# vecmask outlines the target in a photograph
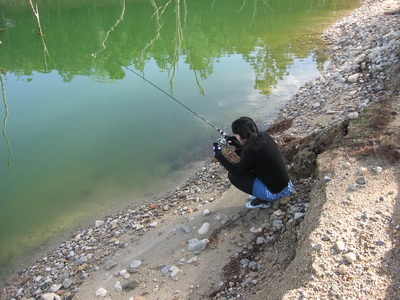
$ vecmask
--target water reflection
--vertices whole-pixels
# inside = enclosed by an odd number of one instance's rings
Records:
[[[40,40],[48,68],[42,69],[39,58],[39,43],[32,35],[32,16],[28,16],[25,2],[14,0],[10,6],[6,6],[0,18],[4,25],[9,20],[19,25],[8,31],[2,45],[2,54],[0,61],[7,71],[20,75],[28,75],[34,71],[45,72],[57,69],[64,80],[71,81],[75,75],[94,75],[99,78],[121,79],[125,77],[125,72],[118,65],[100,60],[93,66],[89,57],[94,49],[101,49],[125,65],[134,65],[136,69],[144,72],[146,63],[151,59],[155,59],[159,67],[170,74],[170,87],[172,93],[180,56],[185,55],[185,61],[194,73],[201,93],[205,92],[199,82],[212,74],[214,62],[224,55],[239,53],[252,64],[256,71],[255,87],[268,94],[279,79],[285,75],[294,58],[305,57],[317,47],[311,43],[306,44],[293,37],[304,34],[304,28],[313,24],[313,18],[330,6],[338,6],[346,0],[321,1],[299,1],[284,0],[276,1],[247,1],[232,3],[228,0],[212,1],[195,1],[179,0],[139,2],[123,0],[119,2],[99,1],[79,1],[79,9],[78,2],[40,1],[41,14],[39,19],[38,8],[32,5],[41,32],[46,31],[46,44],[43,33]],[[31,51],[25,51],[28,44]],[[52,54],[49,60],[49,49]]]
[[[114,31],[114,30],[123,19],[125,14],[126,6],[126,0],[122,0],[122,3],[121,14],[118,19],[117,19],[115,24],[109,29],[105,35],[105,37],[102,43],[102,50],[105,50],[106,48],[106,43],[108,39],[111,32]]]
[[[37,20],[38,26],[38,30],[39,30],[38,34],[41,38],[43,46],[43,55],[46,68],[46,71],[48,67],[47,62],[47,58],[49,55],[48,51],[47,46],[44,39],[45,36],[43,32],[40,20],[39,9],[38,10],[38,6],[37,2],[36,5],[33,5],[32,0],[29,0],[32,10],[32,11],[34,15]]]
[[[0,81],[4,106],[4,110],[5,114],[3,121],[3,131],[2,131],[7,147],[8,153],[8,157],[7,161],[9,170],[12,176],[14,173],[12,169],[12,165],[11,161],[12,153],[11,145],[7,135],[7,122],[9,114],[5,87],[2,73],[4,72],[0,67]]]

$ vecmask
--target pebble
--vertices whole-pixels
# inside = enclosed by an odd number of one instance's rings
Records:
[[[109,260],[111,261],[107,261],[105,264],[105,270],[109,270],[114,267],[118,264],[118,262],[113,260]]]
[[[256,244],[259,245],[265,243],[265,241],[266,241],[264,237],[258,237],[256,241]]]
[[[343,165],[343,169],[349,169],[351,166],[352,165],[348,162],[345,162]]]
[[[81,256],[77,261],[77,263],[80,265],[84,265],[82,264],[87,263],[88,259],[87,256]]]
[[[61,300],[61,297],[58,295],[54,293],[48,293],[41,295],[40,299],[43,300]]]
[[[49,292],[52,293],[56,293],[62,286],[62,284],[54,284],[50,287]]]
[[[275,220],[272,222],[272,226],[276,228],[278,230],[280,230],[283,226],[283,221],[281,220]]]
[[[339,265],[338,269],[338,273],[342,275],[345,275],[348,271],[348,267],[346,265],[340,264],[342,265]]]
[[[142,263],[141,261],[137,260],[133,260],[130,264],[130,268],[133,268],[134,269],[139,267]]]
[[[169,272],[172,267],[172,265],[167,265],[165,266],[161,269],[161,273],[165,275],[166,274]]]
[[[357,183],[361,185],[365,185],[367,182],[367,181],[366,177],[362,176],[363,177],[360,177],[356,179],[356,183]]]
[[[351,112],[349,113],[348,114],[348,118],[353,120],[358,118],[359,116],[358,112]]]
[[[96,220],[95,222],[95,226],[96,228],[101,226],[105,224],[106,223],[102,220]]]
[[[357,259],[357,257],[355,253],[351,252],[344,254],[343,256],[346,261],[351,264],[355,262]]]
[[[349,186],[349,190],[352,191],[357,191],[358,188],[357,185],[353,184]]]
[[[319,251],[323,249],[323,244],[319,243],[315,244],[311,247],[316,251]]]
[[[191,230],[188,226],[185,225],[181,227],[182,231],[187,234],[188,234],[192,231]]]
[[[22,295],[23,289],[24,288],[21,288],[17,290],[14,296],[16,298],[20,297]]]
[[[208,223],[204,223],[200,228],[198,231],[199,236],[200,235],[204,235],[207,234],[210,228],[210,224]]]
[[[376,175],[378,175],[382,173],[383,169],[382,167],[378,166],[377,166],[372,169]]]
[[[62,283],[63,288],[67,289],[72,285],[73,281],[71,279],[67,278],[65,278]]]
[[[198,257],[196,256],[194,256],[194,257],[190,259],[185,263],[190,264],[191,264],[198,261]]]
[[[176,276],[180,270],[176,266],[172,266],[170,270],[171,273],[170,276],[172,278]]]
[[[105,297],[107,294],[108,293],[106,289],[102,288],[99,288],[96,293],[96,296],[103,297]]]
[[[323,181],[326,183],[330,181],[331,181],[331,177],[327,176],[324,176]]]
[[[337,241],[334,246],[335,251],[340,252],[344,251],[345,249],[345,243],[342,241]]]
[[[122,286],[123,290],[133,291],[131,290],[133,290],[139,286],[139,282],[135,280],[128,282],[123,284]]]
[[[122,287],[120,281],[117,281],[114,287],[115,291],[117,292],[121,292],[122,291]]]
[[[205,248],[209,242],[209,240],[208,239],[204,239],[200,240],[196,238],[195,238],[188,241],[188,250],[190,251],[201,250]]]
[[[350,75],[347,80],[347,81],[351,83],[355,83],[358,79],[360,76],[360,74],[356,73],[351,75]]]
[[[206,216],[210,214],[210,210],[209,209],[205,209],[203,212],[203,216]]]

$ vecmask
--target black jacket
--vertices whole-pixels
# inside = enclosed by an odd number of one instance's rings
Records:
[[[250,172],[254,172],[255,176],[261,180],[268,188],[273,193],[277,193],[284,189],[288,185],[289,179],[283,156],[273,138],[265,132],[258,134],[257,138],[247,151],[245,151],[238,163],[231,163],[219,152],[215,157],[225,168],[235,176],[239,177]],[[238,149],[237,153],[240,153],[241,149]]]

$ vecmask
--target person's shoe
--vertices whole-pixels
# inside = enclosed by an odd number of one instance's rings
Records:
[[[268,201],[265,201],[258,198],[255,199],[250,201],[245,204],[246,208],[252,209],[255,208],[270,208],[272,206],[272,202]]]
[[[252,195],[249,195],[248,198],[249,200],[253,200],[257,199],[257,197]]]

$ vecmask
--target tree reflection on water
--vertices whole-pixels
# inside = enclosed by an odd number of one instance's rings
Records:
[[[127,0],[111,3],[107,1],[40,1],[41,12],[40,19],[41,27],[46,34],[46,44],[32,35],[32,9],[29,13],[26,1],[12,0],[12,5],[4,7],[0,20],[5,24],[7,20],[19,25],[4,33],[0,63],[8,71],[18,75],[30,75],[34,71],[46,73],[56,69],[65,81],[70,81],[77,75],[86,75],[106,81],[124,78],[126,74],[124,68],[104,57],[97,57],[94,66],[91,54],[96,51],[104,51],[124,65],[133,66],[143,73],[148,60],[155,60],[160,69],[168,72],[170,79],[170,89],[172,93],[180,59],[192,69],[201,94],[205,93],[200,82],[213,73],[214,63],[224,56],[236,54],[241,54],[253,67],[256,72],[255,88],[266,94],[286,73],[295,58],[304,58],[318,50],[319,46],[308,40],[316,38],[308,34],[320,15],[329,15],[332,10],[349,1],[343,0],[318,1],[314,0],[294,1],[290,0],[270,1],[247,0],[240,2],[225,0],[214,1],[168,0],[131,1]],[[42,68],[39,52],[43,53],[43,47],[48,66]],[[28,44],[30,51],[25,51]]]

